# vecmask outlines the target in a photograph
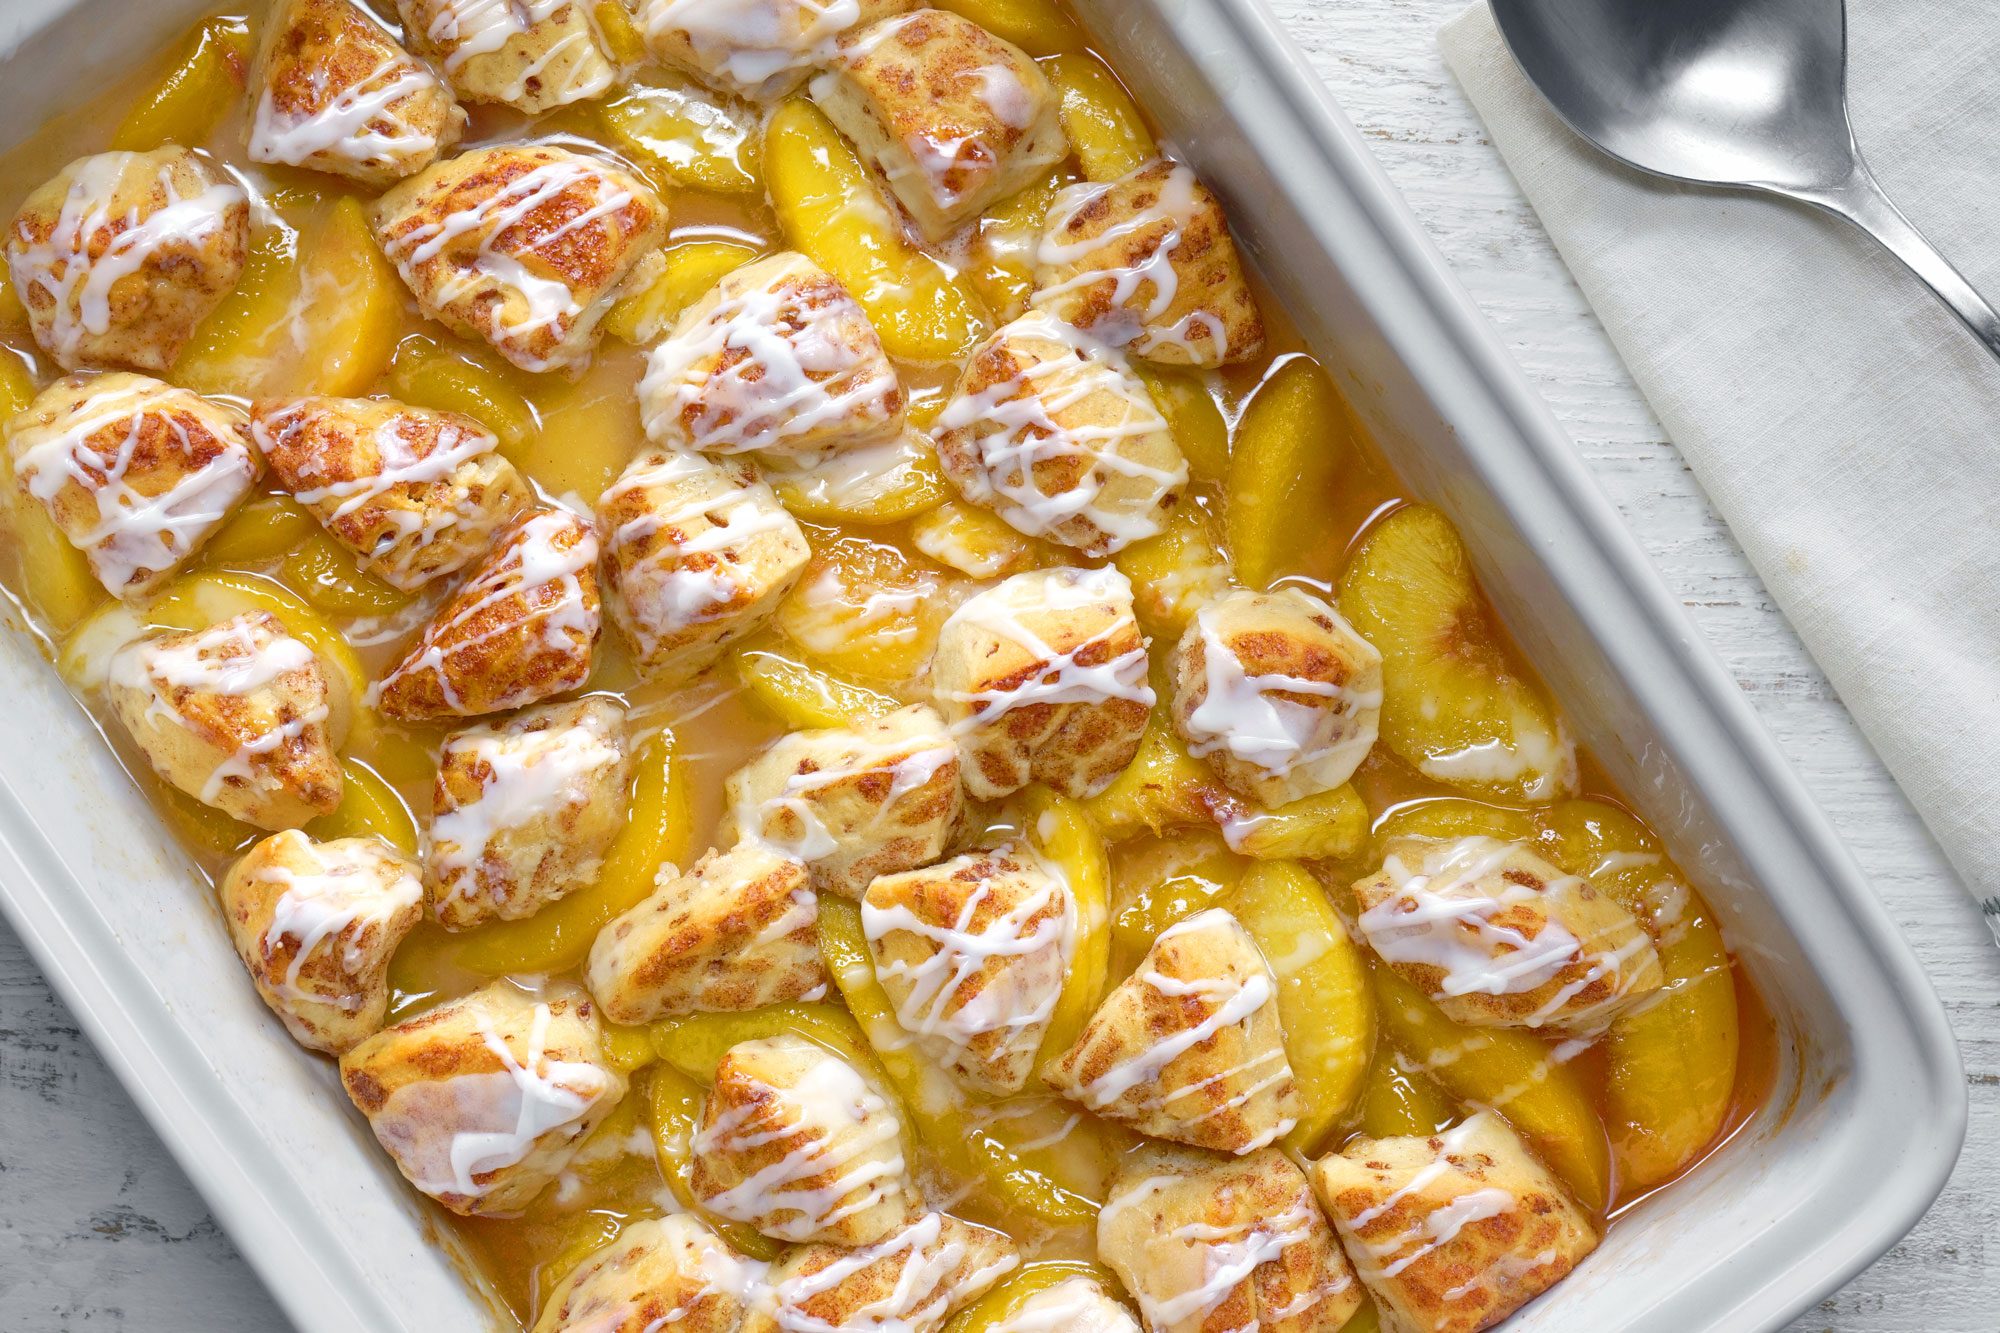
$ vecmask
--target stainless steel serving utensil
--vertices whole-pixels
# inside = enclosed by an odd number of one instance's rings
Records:
[[[1527,76],[1571,129],[1611,155],[1641,170],[1684,181],[1766,191],[1806,202],[1855,223],[1909,267],[1996,357],[2000,357],[2000,316],[1891,201],[1866,166],[1853,137],[1846,100],[1846,26],[1844,0],[1490,0],[1500,31]]]

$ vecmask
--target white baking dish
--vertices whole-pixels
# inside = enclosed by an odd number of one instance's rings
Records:
[[[1630,1213],[1584,1267],[1510,1327],[1670,1332],[1778,1327],[1883,1252],[1914,1223],[1942,1186],[1963,1141],[1967,1097],[1941,1009],[1910,953],[1719,667],[1701,646],[1561,434],[1304,63],[1255,0],[1079,0],[1079,6],[1183,154],[1228,197],[1241,237],[1308,340],[1336,367],[1410,488],[1457,518],[1503,614],[1608,769],[1701,881],[1780,1023],[1785,1051],[1776,1091],[1756,1121],[1685,1181]],[[213,908],[149,809],[27,637],[9,630],[0,644],[0,903],[95,1042],[296,1324],[312,1333],[484,1329],[493,1319],[337,1088],[330,1064],[301,1056],[246,985]],[[4,0],[0,19],[0,137],[26,129],[94,92],[215,0]]]

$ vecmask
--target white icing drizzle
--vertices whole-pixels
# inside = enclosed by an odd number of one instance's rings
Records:
[[[1060,238],[1079,215],[1129,180],[1079,183],[1058,193],[1051,204],[1035,259],[1042,272],[1083,266],[1072,275],[1036,290],[1030,304],[1039,309],[1059,309],[1072,296],[1107,281],[1111,283],[1110,311],[1089,326],[1095,336],[1144,356],[1171,342],[1193,354],[1187,331],[1198,325],[1206,330],[1210,348],[1224,348],[1228,342],[1220,320],[1210,312],[1197,309],[1169,327],[1160,325],[1180,294],[1180,275],[1174,262],[1186,230],[1192,225],[1200,206],[1197,177],[1187,166],[1175,162],[1160,181],[1157,200],[1148,208],[1136,210],[1093,236],[1066,241]],[[1160,235],[1134,264],[1117,264],[1114,256],[1120,244],[1154,231]]]
[[[1101,1110],[1142,1089],[1139,1110],[1164,1114],[1188,1126],[1244,1106],[1263,1093],[1290,1080],[1293,1075],[1281,1044],[1236,1066],[1199,1081],[1169,1089],[1161,1087],[1162,1074],[1173,1061],[1228,1028],[1248,1023],[1265,1005],[1274,1002],[1276,987],[1268,968],[1259,957],[1257,969],[1241,982],[1226,977],[1179,979],[1144,964],[1133,978],[1167,998],[1198,997],[1209,1012],[1200,1022],[1145,1045],[1128,1059],[1115,1063],[1081,1089],[1081,1101],[1093,1110]],[[1157,937],[1154,948],[1178,936],[1220,929],[1242,930],[1228,911],[1212,907],[1171,926]],[[1230,1097],[1193,1115],[1173,1111],[1173,1103],[1240,1079],[1243,1085]],[[1291,1130],[1295,1118],[1279,1117],[1236,1151],[1239,1155],[1267,1145]]]
[[[1367,1240],[1361,1234],[1371,1223],[1395,1209],[1406,1199],[1417,1196],[1447,1174],[1465,1174],[1452,1158],[1465,1155],[1486,1126],[1488,1112],[1479,1112],[1440,1134],[1436,1159],[1413,1175],[1410,1181],[1377,1204],[1355,1214],[1344,1229],[1349,1240],[1348,1251],[1360,1276],[1371,1283],[1391,1279],[1453,1241],[1468,1225],[1512,1211],[1519,1203],[1510,1192],[1490,1187],[1471,1188],[1457,1194],[1401,1232],[1382,1240]],[[1483,1274],[1461,1290],[1475,1290],[1489,1274]]]
[[[927,1213],[880,1242],[847,1250],[815,1272],[797,1272],[778,1281],[775,1291],[777,1324],[788,1333],[929,1333],[941,1324],[962,1291],[979,1292],[1019,1262],[1007,1253],[977,1268],[962,1272],[971,1257],[971,1247],[964,1239],[946,1236],[944,1214]],[[898,1265],[892,1280],[866,1282],[865,1290],[885,1289],[881,1297],[867,1302],[841,1302],[838,1324],[807,1314],[804,1305],[885,1260]]]
[[[122,278],[138,273],[173,247],[195,253],[226,226],[229,210],[248,203],[243,188],[225,179],[206,184],[197,195],[181,195],[170,166],[157,169],[156,180],[166,202],[149,213],[136,201],[119,214],[112,211],[114,197],[125,172],[144,154],[109,152],[82,159],[71,166],[71,181],[54,226],[45,241],[34,241],[26,218],[17,219],[10,257],[13,282],[23,294],[36,287],[53,299],[46,334],[58,359],[69,365],[78,359],[85,335],[100,336],[110,330],[112,289]],[[104,239],[103,253],[92,259],[89,251],[97,240]]]
[[[580,724],[529,731],[502,724],[481,726],[453,735],[445,743],[441,763],[464,764],[474,772],[483,767],[487,773],[477,799],[437,813],[427,833],[426,862],[446,892],[436,905],[439,913],[481,889],[477,871],[493,853],[494,838],[587,803],[598,789],[600,775],[625,761],[620,747],[593,725]],[[579,882],[587,882],[593,874],[580,868]]]
[[[260,944],[266,958],[280,951],[289,938],[297,947],[281,982],[270,982],[272,991],[285,999],[335,1007],[351,1012],[362,1007],[367,997],[353,990],[334,993],[300,989],[300,973],[315,953],[337,958],[345,980],[354,984],[370,963],[368,952],[362,948],[362,938],[371,925],[388,922],[421,900],[422,884],[407,867],[387,857],[331,856],[297,830],[287,830],[276,836],[285,840],[285,850],[259,866],[255,879],[282,886]],[[315,870],[294,870],[279,862],[281,857],[313,862]]]
[[[317,664],[311,648],[274,627],[277,622],[265,612],[250,612],[234,616],[193,634],[144,639],[127,645],[112,657],[108,677],[112,685],[138,692],[147,698],[144,720],[194,730],[172,703],[167,691],[185,689],[204,695],[246,698],[267,690],[288,674]],[[330,709],[324,701],[286,722],[279,722],[245,739],[210,773],[197,797],[212,806],[231,778],[262,786],[258,763],[327,719]]]
[[[501,1172],[526,1160],[545,1136],[577,1137],[591,1108],[611,1089],[611,1079],[593,1064],[555,1060],[547,1055],[547,1031],[553,1017],[548,1004],[537,1002],[525,1036],[526,1057],[517,1058],[505,1034],[496,1031],[484,1012],[472,1010],[483,1044],[502,1064],[499,1070],[412,1083],[396,1091],[376,1119],[377,1131],[397,1145],[399,1162],[415,1187],[432,1196],[454,1194],[478,1200],[501,1181],[477,1182],[478,1175]]]
[[[1031,705],[1098,704],[1115,700],[1138,702],[1150,710],[1157,699],[1148,679],[1148,656],[1129,612],[1132,595],[1129,579],[1114,567],[1088,569],[1063,568],[1019,574],[967,600],[944,622],[941,639],[955,629],[975,629],[1015,644],[1044,665],[1036,675],[1012,687],[964,691],[940,691],[941,699],[971,709],[952,726],[956,736],[997,724],[1008,712]],[[1028,612],[1059,618],[1066,613],[1107,606],[1115,610],[1111,622],[1068,648],[1060,650],[1030,628],[1022,617]],[[1102,663],[1087,665],[1078,659],[1130,632],[1136,646]]]
[[[1370,690],[1281,673],[1248,675],[1232,646],[1217,632],[1212,604],[1196,612],[1195,624],[1203,649],[1205,695],[1200,705],[1189,712],[1185,724],[1190,753],[1200,758],[1221,751],[1278,779],[1302,769],[1344,770],[1337,781],[1344,781],[1372,748],[1377,734],[1375,718],[1383,697],[1380,687]],[[1304,703],[1282,695],[1301,695],[1325,703]]]
[[[606,536],[610,568],[617,570],[618,586],[632,621],[654,644],[721,618],[726,611],[758,588],[758,577],[748,558],[764,536],[775,533],[798,533],[797,525],[765,483],[741,479],[695,455],[666,450],[644,456],[616,480],[599,501],[602,511],[623,495],[647,491],[645,511],[621,523]],[[667,536],[643,557],[630,554],[631,548],[663,534]]]
[[[396,676],[433,672],[446,703],[456,710],[464,705],[452,683],[451,656],[471,650],[498,635],[540,636],[548,651],[567,654],[583,651],[571,635],[579,636],[585,648],[597,637],[600,615],[585,599],[580,575],[595,565],[598,553],[596,534],[565,511],[546,510],[525,519],[500,559],[481,566],[448,606],[449,615],[425,627],[421,649],[396,669]],[[521,620],[506,620],[481,634],[463,630],[488,607],[511,598],[531,599],[536,589],[553,586],[559,593],[550,603],[531,606]],[[556,539],[574,533],[576,538],[565,550]],[[371,701],[383,682],[370,686]]]
[[[17,431],[16,474],[29,493],[48,507],[70,483],[82,488],[96,504],[97,522],[88,531],[70,536],[73,544],[86,553],[94,573],[113,595],[129,595],[180,563],[223,518],[254,482],[259,464],[239,437],[216,435],[220,450],[204,464],[189,469],[158,495],[146,495],[131,485],[128,475],[148,422],[172,431],[183,457],[191,459],[201,444],[175,412],[177,398],[198,401],[183,392],[139,376],[106,376],[104,386],[93,390],[84,407],[67,417],[57,429],[30,428]]]
[[[861,20],[860,0],[640,0],[638,20],[648,44],[658,51],[676,36],[685,42],[699,68],[728,90],[761,99],[779,96],[793,87],[806,72],[834,57],[839,37]]]
[[[1009,1034],[1004,1046],[1023,1040],[1036,1041],[1053,1013],[1075,944],[1077,909],[1067,883],[1022,845],[1011,844],[943,865],[939,872],[956,873],[965,860],[991,860],[996,873],[1007,874],[1011,864],[1024,862],[1038,871],[1036,889],[977,929],[973,923],[993,891],[985,881],[970,886],[953,922],[943,927],[926,920],[901,903],[885,906],[865,895],[860,909],[864,933],[875,950],[879,975],[908,981],[908,990],[894,1006],[899,1025],[948,1063],[965,1059],[973,1042],[992,1033]],[[914,963],[885,959],[878,948],[885,937],[903,931],[929,944],[933,950]],[[1026,969],[1012,964],[1045,956],[1054,951],[1055,967]],[[960,988],[984,973],[984,983],[977,993],[961,1001]]]
[[[429,47],[442,52],[447,77],[459,82],[469,61],[500,52],[517,38],[533,38],[538,27],[555,19],[576,0],[424,0],[433,9],[424,34]],[[547,45],[534,60],[522,63],[510,81],[492,90],[491,95],[509,103],[524,96],[528,84],[578,45],[595,48],[594,38],[587,22],[578,20],[570,32]],[[571,71],[575,82],[562,90],[561,101],[572,101],[590,97],[610,87],[616,72],[600,62],[577,79],[578,70]]]
[[[1041,537],[1079,517],[1103,532],[1106,554],[1161,531],[1161,511],[1156,499],[1186,483],[1187,467],[1177,454],[1172,467],[1158,467],[1130,457],[1124,443],[1169,429],[1143,384],[1132,375],[1118,352],[1044,312],[1029,312],[994,336],[995,346],[1022,340],[1048,340],[1062,345],[1058,354],[1036,361],[1015,376],[975,392],[957,394],[937,418],[938,432],[966,431],[979,462],[971,476],[954,476],[968,500],[991,508],[1017,530]],[[1067,490],[1044,492],[1034,470],[1037,463],[1072,458],[1087,459],[1087,469]],[[1146,482],[1150,497],[1138,504],[1105,501],[1104,493],[1113,478],[1136,478]],[[1087,401],[1108,398],[1118,405],[1118,419],[1100,424],[1078,421],[1075,410]]]
[[[780,256],[724,279],[719,302],[691,327],[678,330],[651,351],[639,390],[646,431],[653,440],[718,454],[781,449],[800,441],[878,436],[894,428],[902,404],[898,380],[860,306],[838,283],[794,257]]]
[[[1576,974],[1520,1023],[1536,1028],[1560,1016],[1573,997],[1608,975],[1617,983],[1612,996],[1591,1010],[1599,1012],[1620,1002],[1638,974],[1626,966],[1652,946],[1644,931],[1632,930],[1630,939],[1615,949],[1591,953],[1556,914],[1562,897],[1587,890],[1585,881],[1559,873],[1537,888],[1502,877],[1503,870],[1522,853],[1515,845],[1487,837],[1468,837],[1449,842],[1417,844],[1420,862],[1410,865],[1401,847],[1386,855],[1382,869],[1394,885],[1393,893],[1357,917],[1357,925],[1373,950],[1383,961],[1439,968],[1438,992],[1444,996],[1528,994],[1559,980],[1572,971]],[[1531,904],[1542,924],[1534,937],[1493,919],[1509,909]]]
[[[804,1242],[850,1218],[898,1198],[905,1189],[905,1167],[901,1149],[902,1126],[894,1108],[843,1060],[830,1054],[809,1062],[775,1099],[760,1099],[727,1109],[698,1128],[692,1144],[696,1157],[758,1153],[774,1142],[788,1144],[783,1157],[748,1174],[737,1184],[703,1199],[705,1206],[722,1216],[749,1223],[773,1237]],[[752,1040],[732,1049],[769,1044]]]
[[[405,102],[443,91],[437,78],[401,51],[391,51],[364,77],[336,90],[319,107],[291,106],[280,110],[269,82],[257,97],[247,152],[253,161],[307,166],[323,154],[362,166],[392,168],[401,163],[424,161],[434,156],[440,147],[437,135],[416,125],[405,112]],[[324,71],[314,71],[315,93],[324,96]]]
[[[510,358],[530,372],[548,371],[565,363],[558,358],[531,355],[524,340],[549,327],[565,335],[587,311],[567,282],[535,272],[528,261],[546,259],[545,252],[566,237],[630,206],[636,197],[597,164],[585,158],[567,154],[533,167],[467,208],[383,237],[384,251],[413,290],[426,292],[431,303],[446,309],[493,288],[518,298],[524,310],[510,317],[506,300],[484,303],[485,337],[510,350]],[[555,203],[571,190],[585,190],[594,202],[559,225],[538,230],[531,221],[538,210]],[[446,253],[460,237],[476,234],[479,246],[469,258]],[[428,275],[425,267],[446,256],[446,270]],[[510,249],[495,248],[501,237],[510,237]],[[521,244],[523,232],[533,236]]]

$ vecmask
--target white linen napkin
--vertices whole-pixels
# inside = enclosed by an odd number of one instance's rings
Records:
[[[1442,29],[1442,52],[1642,391],[1774,597],[1966,882],[2000,941],[2000,367],[1899,264],[1847,225],[1785,200],[1664,182],[1615,163],[1566,129],[1514,65],[1483,0]],[[2000,254],[1991,212],[2000,160],[2000,7],[1987,0],[1848,0],[1851,111],[1861,149],[1892,197],[1990,300],[2000,300]]]

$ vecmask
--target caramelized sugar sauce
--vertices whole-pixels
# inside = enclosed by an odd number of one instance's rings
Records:
[[[555,1275],[614,1233],[623,1220],[673,1207],[647,1139],[643,1073],[630,1098],[560,1182],[517,1219],[446,1218],[499,1300],[523,1325],[532,1323]],[[405,293],[401,337],[426,340],[499,373],[528,400],[538,431],[509,454],[547,496],[587,507],[644,444],[635,402],[643,351],[606,336],[591,365],[575,382],[511,371],[488,349],[472,346],[421,318]],[[641,734],[670,727],[691,803],[695,851],[712,844],[725,776],[785,729],[740,688],[726,664],[690,687],[668,688],[639,681],[615,632],[607,626],[588,691],[612,694],[630,704]],[[1361,531],[1407,497],[1353,414],[1347,412],[1324,441],[1337,455],[1336,484],[1328,493],[1297,497],[1301,545],[1287,580],[1325,594]],[[72,158],[103,150],[134,96],[167,70],[171,55],[106,84],[103,96],[46,124],[0,158],[0,206],[9,211]],[[308,230],[351,188],[331,176],[255,166],[242,151],[247,99],[239,98],[203,147],[266,199],[256,225]],[[159,781],[115,724],[101,726],[134,778],[152,796],[210,886],[258,833],[207,810]],[[386,779],[414,827],[428,820],[436,751],[446,729],[380,723],[367,731],[346,754]],[[785,247],[778,220],[762,194],[728,195],[670,187],[671,244],[696,239],[736,241],[770,253]],[[488,978],[453,961],[456,939],[427,923],[408,938],[395,968],[392,1018],[475,988]],[[1770,1094],[1781,1054],[1775,1027],[1752,983],[1736,970],[1741,1041],[1733,1104],[1718,1144],[1741,1127]],[[1276,300],[1260,287],[1268,350],[1260,361],[1207,375],[1208,388],[1232,429],[1255,390],[1286,359],[1307,353]],[[372,679],[384,671],[442,592],[433,590],[386,614],[333,616]],[[1093,1252],[1088,1228],[1049,1229],[971,1191],[952,1205],[965,1216],[1010,1230],[1032,1256],[1087,1259]],[[1451,792],[1378,747],[1355,780],[1373,815]],[[970,581],[917,553],[905,523],[847,530],[807,526],[816,547],[840,537],[884,545],[957,599]],[[465,146],[574,132],[588,120],[570,109],[528,123],[515,113],[475,107]],[[39,620],[25,596],[21,546],[11,532],[0,552],[0,580],[54,653],[62,636]],[[918,419],[942,401],[956,367],[898,365]],[[0,345],[31,367],[38,385],[57,374],[18,321],[0,319]],[[223,565],[304,592],[297,571],[279,557]],[[1583,757],[1583,794],[1621,804],[1600,768]],[[1196,482],[1186,500],[1219,515],[1223,496],[1214,483]],[[1591,1088],[1602,1085],[1602,1053],[1595,1047],[1574,1058]],[[921,699],[906,683],[870,681],[870,686]],[[1372,867],[1332,866],[1327,879],[1353,878]],[[1613,1192],[1613,1215],[1643,1196]],[[392,394],[385,376],[370,392]],[[80,700],[103,718],[100,700]],[[204,554],[193,568],[218,567]]]

